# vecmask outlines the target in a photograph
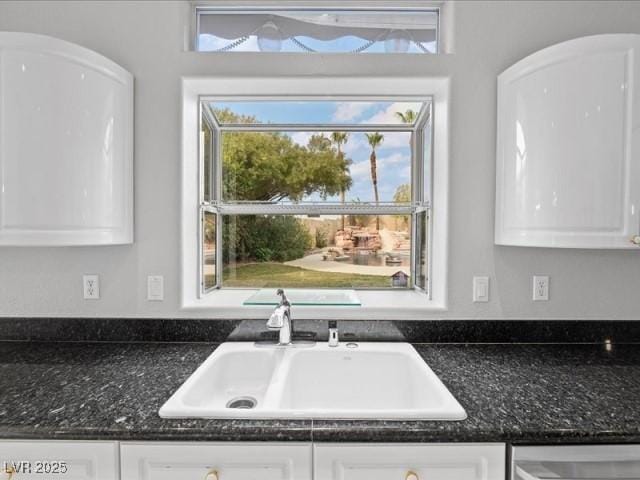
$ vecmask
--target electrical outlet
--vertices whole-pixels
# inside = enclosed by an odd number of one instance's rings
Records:
[[[549,276],[533,276],[533,301],[549,301]]]
[[[489,277],[473,277],[473,302],[489,302]]]
[[[164,299],[163,276],[147,276],[147,301],[161,301]]]
[[[99,275],[83,275],[83,285],[84,299],[100,299],[99,282]]]

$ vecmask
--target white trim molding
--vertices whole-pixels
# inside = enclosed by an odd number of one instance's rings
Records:
[[[431,96],[433,103],[433,205],[431,219],[432,262],[430,270],[430,297],[418,291],[370,290],[358,290],[362,307],[296,307],[295,318],[322,319],[326,318],[363,319],[419,319],[429,312],[447,310],[448,226],[448,179],[450,80],[446,77],[412,78],[386,77],[288,77],[255,78],[237,77],[183,77],[182,86],[181,235],[180,255],[181,259],[181,309],[186,310],[206,311],[211,318],[254,318],[268,315],[272,308],[243,306],[243,302],[256,290],[246,289],[220,289],[199,299],[198,214],[199,209],[198,180],[198,149],[199,101],[204,96],[290,96],[295,98],[303,96],[365,98],[373,96]]]

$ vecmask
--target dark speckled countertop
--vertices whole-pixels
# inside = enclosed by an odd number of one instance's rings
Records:
[[[609,353],[601,344],[414,344],[418,351],[467,411],[469,419],[457,422],[411,421],[168,420],[158,417],[157,410],[207,356],[215,349],[217,343],[134,343],[10,342],[0,342],[0,438],[38,438],[253,441],[257,440],[414,442],[499,441],[520,443],[640,442],[640,345],[615,344]]]

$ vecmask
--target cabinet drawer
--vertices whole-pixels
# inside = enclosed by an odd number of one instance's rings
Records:
[[[314,446],[314,470],[316,480],[505,480],[505,444],[433,444],[429,445],[403,444],[372,445],[368,444],[322,444]]]
[[[121,443],[122,480],[292,480],[311,480],[312,453],[311,444],[227,443],[167,443],[163,442],[135,443]]]
[[[51,479],[68,480],[115,480],[119,479],[118,447],[116,442],[84,441],[62,441],[13,440],[0,442],[0,471],[15,470],[12,475],[4,474],[12,480],[47,480]]]

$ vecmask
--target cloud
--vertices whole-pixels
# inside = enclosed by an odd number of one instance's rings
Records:
[[[365,134],[352,134],[349,135],[348,140],[343,149],[346,155],[351,157],[356,156],[369,156],[370,150]],[[393,148],[402,148],[409,149],[411,140],[411,132],[385,132],[383,142],[378,148],[378,150]]]
[[[380,201],[385,202],[392,201],[395,193],[399,185],[410,182],[410,165],[401,163],[408,158],[395,155],[391,155],[387,157],[381,157],[378,162],[378,186],[380,197]],[[369,202],[373,201],[374,194],[370,176],[370,162],[368,160],[355,163],[351,167],[351,173],[354,183],[347,194],[347,200],[352,200],[359,199],[363,201]]]
[[[228,39],[222,38],[209,34],[200,34],[198,38],[198,47],[200,51],[218,51],[233,44],[234,39]],[[229,51],[238,52],[240,51],[253,52],[259,51],[257,43],[257,39],[254,35],[248,39]]]
[[[399,153],[395,153],[390,155],[378,158],[377,161],[378,165],[383,167],[392,166],[404,163],[405,164],[409,164],[410,160],[408,155],[403,154]]]
[[[352,177],[355,181],[361,180],[364,178],[369,178],[370,172],[370,164],[369,160],[366,161],[358,162],[351,165],[349,169]]]
[[[405,166],[397,172],[397,177],[400,179],[404,180],[409,181],[411,176],[411,171],[410,166]]]
[[[338,104],[338,105],[331,119],[337,122],[347,122],[356,118],[363,114],[373,103],[371,102],[343,102]]]
[[[384,109],[377,112],[363,122],[365,123],[374,124],[403,124],[402,120],[398,117],[397,112],[401,112],[403,113],[410,109],[418,113],[423,104],[419,102],[394,102]]]
[[[364,148],[368,149],[368,145],[366,141],[366,137],[363,135],[350,134],[347,142],[344,146],[343,150],[347,156],[351,156],[356,153],[364,153]],[[368,155],[368,152],[365,153]]]
[[[408,156],[398,153],[386,156],[378,157],[376,162],[378,174],[384,171],[395,177],[406,178],[410,175],[410,162]],[[350,166],[350,174],[356,183],[364,181],[370,182],[370,162],[368,159],[363,161],[357,162]]]
[[[383,143],[380,147],[381,149],[388,148],[397,148],[402,147],[409,148],[411,144],[411,132],[392,132],[394,133],[386,132]]]
[[[313,134],[314,133],[308,132],[295,132],[290,135],[291,138],[293,142],[301,146],[307,146],[309,141],[309,140]]]
[[[369,156],[370,150],[365,134],[350,133],[348,140],[343,149],[347,156],[351,156],[355,154],[365,155]],[[404,148],[409,149],[411,140],[411,132],[385,132],[383,142],[378,148],[379,150],[391,148]]]
[[[397,185],[386,184],[382,185],[379,189],[380,196],[384,199],[385,197],[390,198],[392,198],[397,189]]]

